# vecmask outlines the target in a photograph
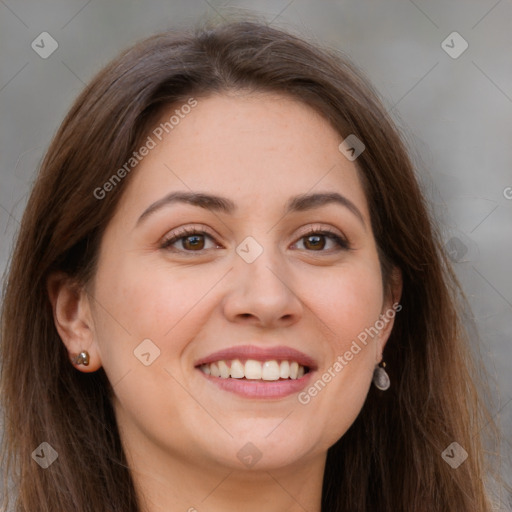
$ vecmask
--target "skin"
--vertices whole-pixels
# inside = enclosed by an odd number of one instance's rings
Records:
[[[139,495],[147,512],[176,510],[223,511],[297,510],[320,511],[321,487],[327,449],[345,433],[360,412],[393,324],[392,319],[308,404],[300,404],[296,393],[280,399],[248,399],[215,387],[194,366],[194,362],[210,353],[237,345],[290,346],[314,358],[318,367],[315,381],[343,355],[363,330],[373,325],[399,297],[400,285],[395,285],[393,296],[385,297],[375,241],[370,226],[369,208],[355,166],[337,148],[343,139],[325,120],[306,105],[286,97],[267,94],[230,93],[198,99],[198,105],[139,164],[103,237],[95,278],[83,289],[77,289],[61,276],[56,276],[48,283],[56,325],[71,357],[85,348],[90,352],[90,366],[76,366],[79,371],[94,371],[103,366],[115,390],[114,405],[123,442]],[[201,191],[227,197],[237,204],[237,213],[214,212],[189,204],[175,203],[156,210],[137,224],[137,220],[148,207],[172,191]],[[346,207],[332,203],[311,210],[283,215],[288,197],[307,193],[336,191],[351,201],[361,213],[362,220]],[[171,249],[161,249],[162,240],[182,225],[205,229],[213,238],[204,237],[204,249],[196,251],[178,240]],[[309,228],[332,230],[349,241],[350,251],[342,248],[325,236],[320,249],[303,236]],[[246,263],[235,249],[249,235],[264,249],[253,263]],[[151,339],[161,354],[147,367],[133,355],[143,339]],[[236,454],[250,441],[262,456],[252,468],[243,464]]]

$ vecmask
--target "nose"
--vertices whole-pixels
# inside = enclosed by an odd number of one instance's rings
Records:
[[[302,316],[304,306],[294,290],[295,286],[290,271],[282,261],[269,250],[265,250],[253,263],[248,263],[237,256],[231,278],[232,284],[223,301],[224,316],[232,322],[249,324],[262,327],[284,327],[296,323]]]

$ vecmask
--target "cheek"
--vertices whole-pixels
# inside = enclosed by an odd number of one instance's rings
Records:
[[[325,432],[325,436],[322,440],[326,449],[344,434],[359,414],[367,395],[376,360],[378,334],[374,328],[382,309],[382,286],[380,266],[376,260],[361,260],[317,281],[318,285],[308,294],[309,300],[308,304],[318,319],[317,325],[322,332],[326,347],[325,356],[316,378],[304,392],[299,395],[299,403],[306,409],[305,415],[315,419],[316,426]]]
[[[143,340],[150,338],[164,356],[175,357],[186,347],[186,340],[191,339],[200,325],[198,314],[201,310],[202,300],[207,292],[214,286],[222,274],[198,268],[183,267],[170,270],[166,262],[156,261],[146,264],[135,258],[128,258],[116,260],[106,257],[99,266],[95,282],[95,327],[97,339],[105,366],[124,366],[133,364],[133,352]]]
[[[97,338],[100,345],[103,367],[114,390],[114,405],[119,424],[126,427],[126,436],[134,435],[134,430],[143,432],[143,437],[137,437],[137,444],[144,440],[149,440],[166,448],[187,446],[190,442],[189,424],[194,424],[202,436],[202,428],[215,431],[219,426],[197,401],[193,400],[183,384],[185,377],[179,362],[190,341],[194,339],[210,316],[212,303],[218,303],[209,292],[225,273],[225,269],[217,271],[199,267],[177,267],[170,269],[169,264],[161,261],[148,264],[127,259],[116,261],[104,261],[97,274],[96,295],[103,305],[96,308],[97,322]],[[141,355],[141,342],[149,338],[155,346],[145,344],[144,353],[150,352],[150,363],[147,367],[135,354]],[[172,441],[168,440],[168,432],[173,432]]]
[[[377,260],[372,258],[358,260],[355,258],[351,264],[335,269],[320,277],[317,275],[313,285],[304,278],[304,295],[308,305],[321,322],[319,322],[332,346],[339,353],[349,349],[351,341],[355,339],[363,332],[375,324],[381,313],[383,294],[380,266]]]

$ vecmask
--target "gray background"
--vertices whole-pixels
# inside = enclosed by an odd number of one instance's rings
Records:
[[[296,0],[242,2],[135,0],[76,0],[30,1],[0,0],[0,271],[5,268],[32,181],[45,150],[75,97],[100,67],[131,43],[163,29],[191,24],[246,9],[260,13],[272,25],[290,29],[346,52],[365,72],[383,96],[385,104],[405,134],[423,184],[454,260],[455,268],[471,304],[474,317],[466,319],[477,326],[481,337],[481,351],[492,380],[493,412],[501,424],[506,441],[502,471],[510,481],[509,441],[512,430],[512,375],[509,369],[512,362],[512,273],[510,269],[512,246],[512,0],[460,0],[447,3],[442,0],[386,0],[314,1]],[[32,48],[30,43],[46,30],[60,45],[52,55],[43,60]],[[456,30],[470,46],[458,58],[452,58],[442,47],[453,46],[452,53],[462,48],[460,40],[446,37]]]

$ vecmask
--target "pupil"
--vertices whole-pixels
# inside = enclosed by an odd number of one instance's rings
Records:
[[[197,248],[202,249],[204,244],[204,240],[201,240],[201,235],[193,235],[186,237],[186,238],[184,242],[185,244],[189,244],[191,248]]]
[[[315,248],[323,248],[325,244],[325,240],[323,240],[323,236],[315,235],[311,235],[307,237],[308,245],[312,240],[312,247]]]

